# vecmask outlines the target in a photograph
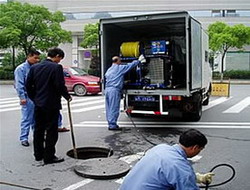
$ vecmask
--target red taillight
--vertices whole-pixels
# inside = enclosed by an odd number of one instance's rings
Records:
[[[172,100],[180,101],[181,100],[181,96],[172,96]]]
[[[154,114],[157,115],[161,115],[161,112],[159,111],[154,111]]]
[[[177,101],[181,101],[182,97],[180,96],[163,96],[163,100],[169,100],[172,101],[170,100]]]
[[[163,100],[169,100],[169,96],[163,96]]]

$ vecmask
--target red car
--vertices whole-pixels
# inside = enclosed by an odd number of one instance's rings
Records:
[[[89,75],[84,71],[81,69],[77,67],[65,67],[63,68],[64,72],[64,77],[66,85],[67,88],[69,92],[73,92],[77,95],[79,96],[83,96],[87,94],[87,93],[94,94],[99,94],[97,93],[101,92],[100,83],[100,78],[95,76]]]

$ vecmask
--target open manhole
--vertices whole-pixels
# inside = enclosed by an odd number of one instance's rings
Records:
[[[105,158],[109,157],[113,155],[113,150],[111,148],[97,147],[79,147],[81,148],[76,148],[77,155],[77,159],[81,159],[86,160],[84,159],[99,158]],[[67,152],[68,157],[75,158],[74,155],[74,150],[72,149]]]

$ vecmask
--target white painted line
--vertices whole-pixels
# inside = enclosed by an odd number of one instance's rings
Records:
[[[84,180],[79,182],[71,185],[69,187],[62,189],[65,190],[73,190],[78,189],[78,188],[83,186],[87,184],[92,182],[93,181],[95,180],[91,179],[86,179]]]
[[[153,125],[155,126],[149,125],[146,126],[142,125],[138,126],[138,125],[135,127],[139,128],[148,128],[146,127],[155,128],[198,128],[215,129],[250,129],[250,125],[195,125],[197,126],[191,125]],[[107,125],[101,124],[73,124],[74,127],[85,128],[92,127],[99,128],[103,128],[107,127]],[[128,128],[132,128],[134,127],[131,123],[130,125],[118,125],[122,128],[124,127]]]
[[[120,158],[119,160],[123,161],[129,164],[131,164],[133,162],[138,160],[142,158],[145,153],[143,152],[139,152],[139,153],[131,155],[125,156]]]
[[[119,184],[122,184],[124,179],[125,178],[121,178],[115,181],[115,182]]]
[[[1,105],[6,104],[12,103],[16,103],[19,104],[20,100],[19,99],[15,99],[17,100],[5,101],[0,102]]]
[[[250,97],[248,97],[244,99],[238,103],[228,109],[223,112],[224,113],[238,113],[242,111],[244,109],[250,105]]]
[[[21,110],[21,109],[20,105],[19,107],[11,108],[4,109],[0,109],[0,112],[5,112],[10,111]]]
[[[210,102],[207,106],[203,106],[202,108],[202,112],[203,111],[207,110],[217,105],[222,103],[231,99],[233,97],[226,98],[228,97],[222,97],[220,98],[219,98]]]
[[[135,121],[133,122],[137,125],[155,125],[153,124],[160,125],[238,125],[236,126],[245,125],[250,126],[250,122],[155,122],[139,121]],[[80,122],[80,124],[107,124],[107,121],[82,121],[84,122]],[[129,121],[118,121],[118,124],[122,124],[126,125],[127,124],[131,124],[131,122]]]
[[[8,100],[14,100],[19,98],[15,97],[11,97],[9,98],[0,98],[0,102]]]
[[[20,106],[19,102],[16,103],[3,105],[0,105],[0,109],[8,107],[20,107]]]
[[[104,98],[102,97],[97,96],[99,97],[76,97],[78,98],[73,97],[72,101],[69,103],[74,103],[72,104],[79,102],[83,102],[95,100],[99,100],[97,99],[102,100],[103,99],[104,101]],[[67,101],[63,98],[62,97],[61,101],[63,105],[66,105],[67,103]]]
[[[99,109],[101,109],[105,107],[105,105],[96,105],[98,106],[94,106],[80,109],[75,109],[71,111],[74,113],[76,113],[89,111]],[[66,110],[65,112],[67,112]]]
[[[88,105],[97,104],[104,104],[104,100],[97,100],[95,101],[90,101],[83,103],[73,104],[72,103],[70,107],[73,108],[74,107],[78,107],[82,106],[83,107]],[[62,107],[64,108],[64,109],[68,107],[66,105]]]

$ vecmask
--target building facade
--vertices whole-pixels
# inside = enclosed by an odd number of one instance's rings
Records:
[[[82,68],[88,69],[90,63],[90,59],[84,55],[89,55],[84,48],[80,47],[80,44],[83,38],[83,29],[86,23],[96,23],[101,18],[140,14],[144,14],[156,12],[177,11],[187,11],[202,24],[202,26],[206,31],[208,25],[216,21],[221,21],[230,25],[241,24],[248,26],[250,26],[250,0],[174,0],[176,1],[168,0],[136,0],[134,1],[114,0],[67,0],[17,0],[15,1],[26,2],[31,4],[42,5],[52,11],[56,11],[58,10],[63,12],[67,19],[62,25],[63,28],[72,32],[72,43],[68,44],[62,44],[61,47],[66,52],[66,56],[62,63],[68,65],[78,66]],[[250,47],[246,47],[244,53],[233,50],[227,54],[226,62],[228,63],[226,68],[234,68],[235,64],[240,62],[241,66],[238,68],[250,69]]]

